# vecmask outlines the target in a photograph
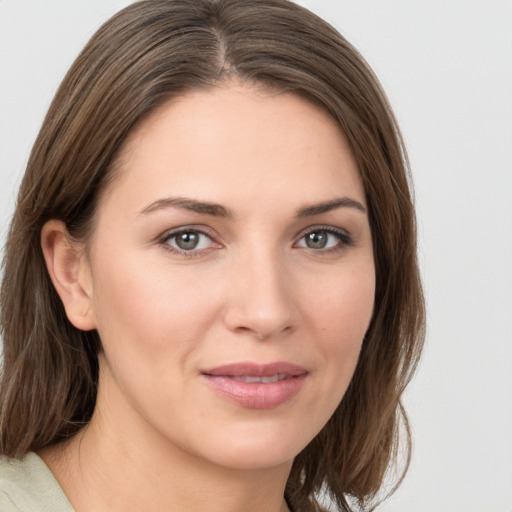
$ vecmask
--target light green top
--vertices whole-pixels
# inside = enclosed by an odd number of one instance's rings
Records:
[[[0,512],[75,512],[52,473],[40,457],[31,451],[20,459],[0,457]]]

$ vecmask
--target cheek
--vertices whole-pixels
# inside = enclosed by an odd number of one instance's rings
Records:
[[[373,264],[373,259],[366,264],[359,266],[353,270],[325,278],[318,286],[318,294],[309,298],[309,309],[312,314],[312,322],[330,338],[343,340],[362,339],[369,325],[373,313],[375,289],[375,276]]]
[[[173,270],[172,274],[166,269],[140,261],[125,261],[118,259],[115,265],[104,266],[95,276],[94,304],[98,330],[106,352],[117,347],[127,352],[156,364],[161,363],[163,353],[173,356],[166,359],[178,362],[199,343],[207,326],[216,315],[219,301],[215,286],[205,290],[195,281],[190,281],[190,272]]]
[[[216,309],[219,299],[214,296],[216,289],[212,287],[207,294],[195,283],[190,283],[190,273],[173,270],[172,279],[166,266],[138,265],[136,261],[125,262],[117,259],[116,264],[102,268],[102,272],[95,275],[96,284],[94,302],[97,313],[97,328],[103,345],[104,363],[113,381],[106,386],[109,390],[120,388],[123,397],[141,417],[150,418],[153,424],[169,421],[170,404],[180,404],[180,397],[188,397],[196,374],[196,354],[202,345],[211,324],[218,315]]]
[[[317,345],[322,352],[325,364],[324,370],[327,376],[326,385],[334,387],[338,401],[341,399],[351,379],[358,360],[364,336],[369,326],[373,314],[375,287],[375,278],[373,260],[351,272],[345,273],[342,278],[328,280],[321,288],[323,293],[318,293],[316,299],[309,301],[309,321],[318,335]]]

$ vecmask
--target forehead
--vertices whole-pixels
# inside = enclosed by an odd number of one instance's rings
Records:
[[[128,137],[118,159],[118,175],[112,184],[110,192],[126,194],[133,197],[155,194],[182,195],[220,202],[233,202],[237,197],[241,205],[248,205],[257,196],[263,201],[305,200],[304,196],[310,194],[312,200],[327,200],[341,193],[349,193],[364,203],[364,193],[356,163],[348,144],[339,126],[323,109],[299,96],[240,85],[231,84],[206,90],[191,91],[164,104],[140,123]]]

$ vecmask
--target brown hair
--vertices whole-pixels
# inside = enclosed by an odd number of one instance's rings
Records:
[[[84,239],[90,231],[98,197],[111,177],[116,155],[129,133],[140,120],[170,98],[193,88],[207,88],[231,79],[298,94],[322,106],[336,120],[349,141],[365,187],[373,239],[377,281],[374,313],[351,384],[335,413],[317,437],[296,457],[286,488],[286,498],[297,511],[315,510],[319,491],[327,491],[341,510],[350,510],[348,499],[367,507],[377,495],[390,461],[396,459],[400,423],[405,425],[408,464],[410,436],[400,397],[417,363],[424,337],[424,305],[416,257],[416,231],[405,150],[393,114],[375,76],[355,49],[332,27],[305,9],[285,0],[149,0],[135,3],[120,12],[99,29],[71,67],[53,101],[30,156],[7,241],[0,298],[4,359],[0,388],[0,453],[15,457],[71,436],[90,419],[95,403],[100,342],[96,331],[85,332],[72,327],[50,280],[40,246],[41,227],[50,219],[64,220],[72,237]]]

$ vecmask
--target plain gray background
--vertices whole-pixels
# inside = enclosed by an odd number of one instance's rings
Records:
[[[421,242],[420,253],[428,305],[428,336],[424,359],[406,397],[415,439],[415,451],[410,471],[400,490],[378,510],[385,512],[512,512],[512,2],[508,0],[304,0],[299,2],[331,22],[358,48],[373,67],[389,95],[408,145],[415,181]],[[15,194],[31,146],[54,91],[75,56],[102,21],[130,1],[113,0],[0,0],[0,233],[3,241]]]

